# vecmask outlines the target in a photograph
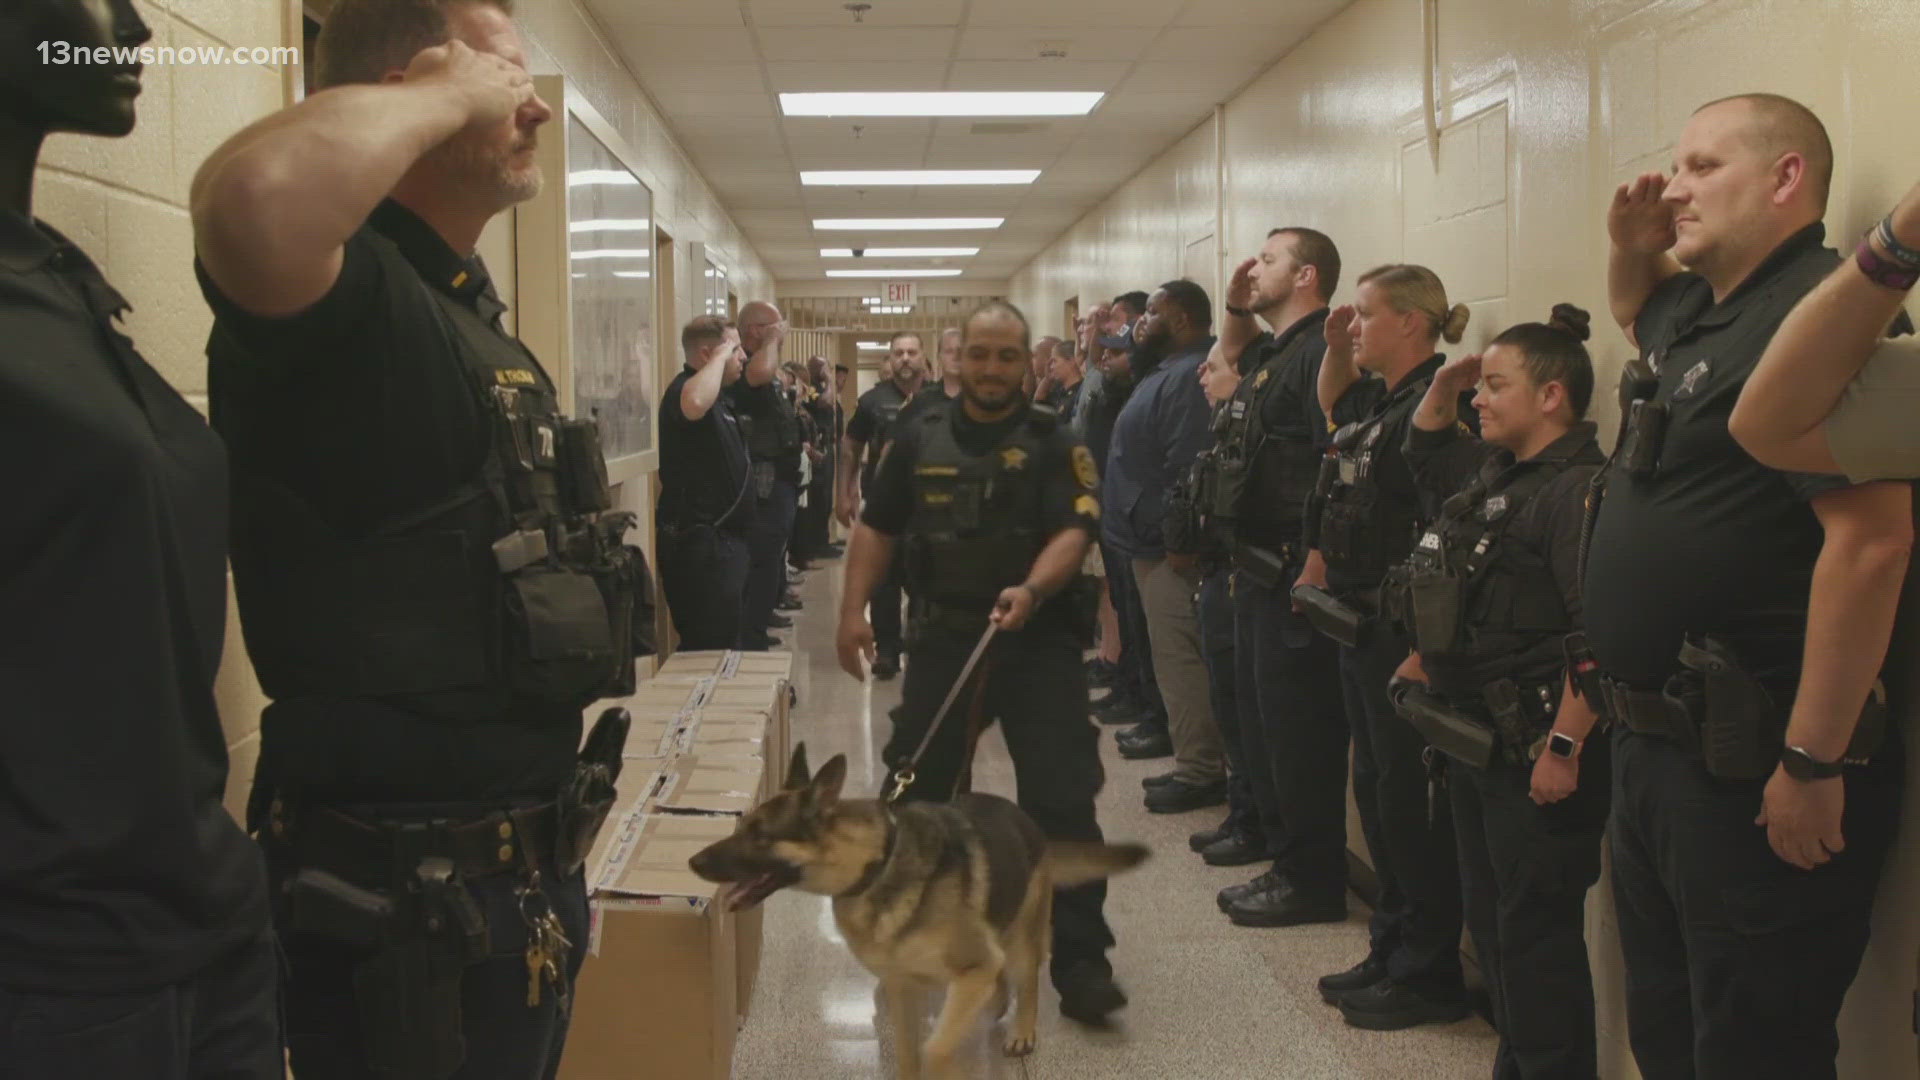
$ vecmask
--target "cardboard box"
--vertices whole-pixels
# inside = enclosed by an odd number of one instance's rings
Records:
[[[688,814],[743,814],[758,804],[765,789],[766,766],[763,761],[741,758],[704,759],[691,755],[684,755],[667,761],[663,769],[664,781],[642,807],[643,811]]]
[[[656,1080],[729,1080],[743,992],[750,994],[760,941],[758,911],[751,913],[752,930],[743,933],[741,921],[714,903],[719,887],[700,880],[686,866],[693,852],[732,833],[737,817],[634,813],[611,825],[589,868],[594,883],[594,932],[576,991],[567,1049],[560,1073],[563,1080]]]
[[[711,676],[721,682],[744,678],[792,681],[794,654],[784,651],[759,652],[697,651],[676,653],[663,664],[654,676],[655,680],[687,681]]]

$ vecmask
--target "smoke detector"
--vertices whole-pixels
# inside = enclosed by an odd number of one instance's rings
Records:
[[[843,9],[851,13],[856,24],[863,23],[865,14],[872,9],[872,4],[863,2],[850,2],[842,5]]]

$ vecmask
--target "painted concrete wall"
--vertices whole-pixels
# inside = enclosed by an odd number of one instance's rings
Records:
[[[1435,86],[1440,134],[1437,165],[1426,140],[1422,95],[1425,51],[1419,5],[1405,0],[1357,0],[1220,111],[1225,184],[1213,186],[1216,131],[1211,120],[1136,177],[1013,278],[1011,297],[1032,312],[1059,312],[1068,298],[1102,298],[1171,278],[1191,262],[1188,249],[1225,221],[1221,273],[1256,250],[1270,227],[1297,223],[1325,230],[1340,244],[1346,268],[1343,300],[1361,270],[1405,259],[1429,264],[1475,313],[1464,348],[1476,347],[1510,322],[1543,318],[1555,302],[1573,301],[1593,312],[1600,386],[1610,388],[1631,348],[1604,313],[1605,207],[1616,182],[1668,162],[1672,141],[1695,106],[1749,89],[1786,93],[1812,106],[1830,126],[1839,159],[1828,227],[1845,246],[1920,175],[1912,114],[1920,95],[1901,57],[1920,34],[1920,4],[1880,0],[1438,0]],[[1841,1077],[1915,1077],[1910,1011],[1920,927],[1920,853],[1901,843],[1876,912],[1874,942],[1843,1016]],[[1589,920],[1603,1002],[1604,1074],[1631,1076],[1619,992],[1622,970],[1609,902],[1596,889]],[[1613,394],[1601,393],[1594,410],[1611,438]],[[1920,657],[1904,643],[1894,654],[1910,672]]]

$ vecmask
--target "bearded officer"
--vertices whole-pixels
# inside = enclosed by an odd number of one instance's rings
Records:
[[[960,400],[926,409],[898,429],[867,492],[867,506],[850,546],[838,641],[841,665],[858,679],[876,656],[875,632],[864,611],[899,549],[914,604],[902,705],[884,757],[896,779],[911,771],[905,798],[946,800],[965,782],[980,727],[999,719],[1015,768],[1019,804],[1051,839],[1099,840],[1094,801],[1104,781],[1095,729],[1085,715],[1086,685],[1081,653],[1093,622],[1080,567],[1098,521],[1097,478],[1090,454],[1059,425],[1054,413],[1028,404],[1019,390],[1030,356],[1028,323],[1018,309],[998,300],[975,311],[963,329]],[[1115,942],[1103,915],[1104,882],[1057,891],[1051,969],[1064,1016],[1095,1025],[1126,1003],[1104,953]],[[917,761],[916,752],[990,622],[998,631]]]

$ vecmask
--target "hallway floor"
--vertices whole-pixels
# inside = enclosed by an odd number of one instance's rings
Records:
[[[1052,988],[1044,983],[1038,1050],[1025,1060],[1006,1059],[984,1027],[971,1042],[972,1075],[1020,1080],[1121,1077],[1239,1080],[1419,1077],[1428,1080],[1483,1077],[1490,1072],[1495,1036],[1481,1019],[1384,1035],[1351,1029],[1316,994],[1314,978],[1357,962],[1365,950],[1365,908],[1355,899],[1346,924],[1284,929],[1235,928],[1214,907],[1218,888],[1246,880],[1262,868],[1209,868],[1186,849],[1188,833],[1217,823],[1221,810],[1153,816],[1142,807],[1140,779],[1165,769],[1165,761],[1131,762],[1120,759],[1106,731],[1101,743],[1108,777],[1098,810],[1108,838],[1144,841],[1155,849],[1153,860],[1112,884],[1106,911],[1120,943],[1112,954],[1118,978],[1132,999],[1112,1031],[1092,1032],[1060,1017]],[[874,981],[839,941],[827,899],[784,891],[768,901],[762,971],[735,1058],[737,1080],[819,1080],[892,1075],[891,1054],[875,1022]],[[833,645],[842,564],[834,561],[809,574],[800,592],[806,606],[785,635],[797,654],[794,738],[805,742],[816,766],[838,751],[849,754],[853,790],[877,791],[889,709],[898,701],[900,681],[859,684],[837,669]],[[995,728],[981,741],[975,788],[1012,796],[1014,778],[1004,745]]]

